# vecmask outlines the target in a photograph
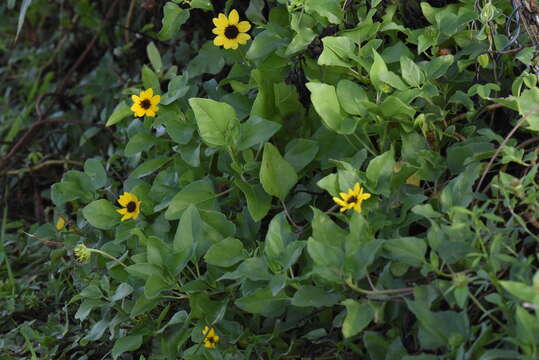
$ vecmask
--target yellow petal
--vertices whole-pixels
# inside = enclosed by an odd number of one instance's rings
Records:
[[[227,25],[228,27],[228,20],[225,14],[221,13],[218,16],[218,18],[214,18],[213,21],[214,25],[217,27],[223,28],[224,29]]]
[[[224,29],[222,28],[213,28],[212,31],[214,34],[219,35],[224,35]]]
[[[153,89],[151,88],[147,89],[146,92],[147,98],[151,99],[153,96]]]
[[[136,95],[133,94],[131,97],[132,100],[135,104],[139,102],[140,100],[140,98]]]
[[[125,208],[121,208],[123,209],[117,209],[116,212],[122,215],[128,214],[127,213],[127,209]]]
[[[239,33],[236,39],[239,44],[243,44],[242,45],[247,43],[247,41],[251,39],[250,35],[245,33]]]
[[[347,203],[344,201],[336,197],[333,197],[334,202],[341,206],[347,206]]]
[[[359,182],[358,184],[357,182],[354,186],[354,193],[358,194],[360,191],[361,190]]]
[[[340,197],[346,201],[348,199],[349,195],[349,194],[342,192],[339,193]]]
[[[371,194],[369,193],[365,193],[361,195],[360,200],[366,200],[370,198],[371,196]]]
[[[231,49],[236,50],[239,46],[239,44],[237,40],[233,40],[235,41],[231,41]]]
[[[160,103],[160,95],[156,95],[152,97],[150,101],[152,105],[156,105]]]
[[[146,112],[146,115],[150,117],[155,117],[156,115],[156,113],[150,109],[149,108]]]
[[[223,46],[225,42],[225,38],[224,35],[220,35],[213,39],[213,41],[214,45],[219,46]]]
[[[234,9],[229,13],[228,20],[228,25],[237,25],[239,21],[239,16],[238,12]]]
[[[238,30],[242,33],[244,33],[250,30],[251,26],[250,22],[246,21],[240,21],[237,26]]]
[[[229,39],[225,37],[223,43],[223,47],[226,49],[230,49],[232,47],[233,43],[234,42]]]

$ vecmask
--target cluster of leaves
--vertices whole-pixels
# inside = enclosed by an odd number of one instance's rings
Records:
[[[69,170],[49,191],[56,218],[66,218],[68,226],[57,231],[51,223],[38,229],[35,236],[64,243],[61,258],[83,242],[91,250],[89,263],[70,267],[69,280],[78,291],[66,304],[85,330],[72,346],[88,350],[93,342],[109,342],[111,358],[196,359],[302,358],[442,359],[531,359],[539,356],[538,337],[539,276],[537,272],[537,151],[529,150],[539,129],[537,77],[529,72],[534,65],[533,48],[523,48],[516,56],[503,53],[515,41],[502,33],[510,25],[513,9],[507,1],[424,1],[417,7],[388,1],[252,0],[238,12],[253,24],[250,43],[234,51],[214,46],[211,19],[240,5],[228,0],[222,9],[205,0],[166,2],[160,29],[146,47],[148,62],[131,80],[134,85],[116,93],[117,106],[103,122],[129,141],[85,162],[82,171]],[[149,87],[161,98],[156,117],[133,118],[129,96]],[[359,182],[372,197],[363,202],[361,212],[339,212],[332,199],[354,187]],[[122,192],[133,193],[141,202],[141,215],[123,222],[115,204]],[[204,346],[208,327],[220,337],[215,347]],[[204,30],[193,34],[193,16]],[[169,45],[177,39],[191,40],[189,45]],[[527,34],[521,33],[519,41],[526,45]],[[185,58],[185,46],[193,56]]]

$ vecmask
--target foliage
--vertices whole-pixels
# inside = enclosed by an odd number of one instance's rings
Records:
[[[131,359],[367,358],[372,359],[531,359],[539,357],[539,273],[535,256],[538,228],[537,150],[528,148],[537,141],[538,122],[535,60],[528,33],[510,36],[515,14],[508,1],[431,1],[412,6],[408,2],[297,0],[235,2],[177,1],[164,3],[156,29],[137,16],[145,47],[140,66],[129,65],[125,84],[98,83],[99,88],[82,87],[72,95],[86,98],[82,113],[114,139],[101,154],[87,150],[81,170],[66,170],[60,180],[41,194],[51,202],[55,216],[48,224],[31,226],[25,243],[17,243],[19,223],[3,221],[1,258],[7,276],[2,286],[3,315],[13,316],[30,305],[15,300],[32,298],[31,279],[15,282],[6,253],[24,255],[25,246],[41,249],[24,260],[46,256],[42,243],[61,244],[43,264],[51,273],[47,297],[56,297],[48,322],[19,321],[10,329],[7,321],[0,324],[6,336],[0,346],[10,359],[22,354],[36,358],[98,356]],[[237,9],[241,20],[251,22],[250,41],[236,50],[215,46],[212,19]],[[151,88],[160,97],[156,116],[134,117],[131,96]],[[133,194],[138,215],[124,221],[117,210],[130,205],[116,203],[123,193]],[[357,196],[360,205],[341,212],[333,199]],[[516,56],[505,52],[517,41],[525,46]],[[88,1],[75,4],[97,11]],[[61,216],[68,225],[53,227]],[[66,283],[59,297],[53,290]],[[368,196],[360,197],[358,183]]]

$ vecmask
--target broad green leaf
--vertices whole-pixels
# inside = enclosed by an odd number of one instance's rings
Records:
[[[338,2],[333,0],[305,0],[305,9],[309,14],[314,12],[321,16],[326,18],[330,23],[335,24],[339,24],[342,22],[343,12]]]
[[[271,206],[271,196],[264,192],[263,188],[258,184],[252,185],[239,179],[235,179],[234,183],[243,193],[246,199],[249,212],[254,221],[259,221],[266,216]]]
[[[176,220],[180,218],[183,211],[191,204],[196,205],[199,209],[210,210],[216,210],[215,195],[211,182],[207,179],[204,179],[193,182],[185,187],[173,197],[165,214],[165,218],[168,220]]]
[[[350,59],[355,59],[356,46],[352,40],[347,37],[341,36],[327,36],[322,39],[323,46],[323,50],[318,59],[318,64],[321,65],[351,67],[352,65]]]
[[[388,69],[382,57],[378,53],[375,49],[372,49],[372,53],[373,55],[374,61],[371,67],[369,74],[371,81],[374,86],[378,91],[383,91],[385,83],[382,79],[383,75],[388,73]]]
[[[288,193],[294,186],[298,180],[297,174],[294,169],[280,154],[277,148],[269,143],[265,143],[260,171],[260,181],[265,191],[269,194],[277,197],[283,202]]]
[[[160,141],[156,137],[146,133],[138,133],[130,139],[126,146],[124,150],[124,155],[131,156],[141,152],[149,150],[153,146]]]
[[[407,57],[403,56],[400,59],[401,70],[403,79],[411,86],[416,87],[420,87],[424,83],[425,79],[424,73],[414,61]]]
[[[323,307],[327,307],[331,306],[335,304],[340,300],[341,296],[339,293],[331,293],[327,291],[320,287],[312,286],[307,285],[302,287],[296,292],[291,300],[291,304],[294,306],[303,307],[314,307],[318,308]]]
[[[151,299],[157,298],[162,290],[168,289],[169,285],[164,279],[162,275],[153,274],[149,276],[146,281],[144,288],[144,294],[146,298]]]
[[[195,205],[190,204],[181,216],[180,220],[173,242],[173,246],[174,252],[181,254],[181,258],[177,260],[179,267],[182,267],[188,261],[192,254],[194,248],[200,240],[202,235],[202,221],[199,213]]]
[[[235,305],[247,312],[262,315],[266,317],[276,317],[281,315],[286,310],[286,306],[289,302],[289,298],[282,291],[274,296],[269,288],[260,288],[250,295],[239,298],[235,301]]]
[[[130,174],[129,178],[141,178],[149,175],[160,168],[172,159],[168,157],[161,157],[159,158],[155,158],[147,160],[141,164]]]
[[[337,87],[336,91],[339,102],[345,112],[352,115],[365,116],[369,113],[363,102],[368,102],[368,97],[366,92],[361,86],[356,83],[346,79],[342,79],[337,83]]]
[[[172,78],[168,84],[168,90],[161,98],[160,104],[164,105],[168,105],[178,99],[182,97],[187,93],[191,86],[188,83],[188,76],[184,74],[185,75],[179,75]],[[161,116],[162,109],[160,107],[159,115]],[[175,120],[179,119],[177,115],[174,119]]]
[[[208,11],[212,11],[214,9],[211,1],[209,0],[192,0],[189,5],[190,5],[191,8],[196,8]]]
[[[315,157],[319,150],[319,146],[317,142],[312,140],[297,138],[288,143],[286,147],[285,152],[284,158],[294,167],[295,171],[299,172],[306,166],[313,161]]]
[[[531,89],[524,90],[519,97],[516,98],[518,105],[518,110],[521,116],[526,116],[526,119],[529,129],[535,131],[539,131],[539,89],[535,87]]]
[[[235,238],[227,238],[211,246],[204,257],[204,260],[209,264],[218,266],[223,267],[227,267],[231,266],[244,259],[245,257],[243,246],[243,243],[239,240]]]
[[[361,332],[374,318],[374,312],[372,308],[368,303],[360,302],[351,299],[347,299],[341,303],[346,306],[346,316],[343,323],[342,329],[343,337],[348,338],[354,336]]]
[[[354,132],[357,124],[356,120],[342,113],[336,91],[334,86],[316,82],[310,82],[305,84],[311,93],[311,100],[316,111],[322,119],[325,125],[330,129],[340,134],[350,134]]]
[[[425,255],[427,248],[425,240],[421,238],[411,237],[401,237],[403,238],[388,240],[384,242],[384,249],[389,253],[389,257],[394,261],[413,266],[418,267],[425,263]]]
[[[160,89],[160,82],[158,77],[152,69],[146,65],[143,65],[141,72],[142,82],[145,89],[149,89],[149,88],[153,89],[154,94],[159,94],[161,90]]]
[[[131,335],[129,336],[124,336],[117,338],[113,346],[111,353],[114,360],[115,360],[122,354],[129,351],[133,351],[138,349],[142,345],[143,335]]]
[[[246,121],[240,124],[240,137],[238,145],[238,150],[242,151],[254,146],[265,142],[271,138],[276,132],[280,130],[281,126],[280,124],[266,120],[257,116],[252,116]]]
[[[210,146],[235,146],[239,137],[239,122],[236,116],[235,110],[228,104],[208,99],[198,98],[190,98],[189,103],[194,112],[200,135],[203,140]]]
[[[499,281],[503,288],[516,297],[523,301],[530,302],[534,302],[534,299],[538,296],[534,288],[526,284],[514,281]]]
[[[167,2],[163,9],[162,27],[157,35],[160,40],[164,41],[172,39],[175,33],[179,33],[181,26],[188,20],[189,16],[189,10],[183,9],[178,6],[172,2]]]
[[[128,105],[124,100],[117,105],[108,119],[105,125],[106,126],[111,126],[118,123],[124,119],[125,118],[133,114],[134,113],[130,110],[130,105]]]
[[[366,171],[366,175],[370,182],[375,185],[377,190],[385,194],[389,194],[389,184],[391,176],[392,176],[395,163],[393,150],[390,150],[376,157],[370,161]]]
[[[92,202],[83,208],[82,213],[86,220],[93,226],[99,229],[105,230],[109,230],[111,229],[120,222],[121,215],[116,212],[116,208],[107,200],[101,199]]]
[[[116,289],[115,293],[114,294],[110,299],[112,301],[118,301],[126,297],[131,294],[134,290],[132,286],[126,283],[121,283]]]
[[[162,62],[161,57],[157,48],[154,42],[153,41],[148,44],[146,49],[148,57],[152,66],[155,71],[155,72],[160,73],[162,69]]]
[[[94,189],[98,189],[104,186],[107,182],[107,175],[105,170],[102,164],[100,159],[96,158],[92,158],[94,159],[89,159],[85,161],[84,166],[84,173],[89,177],[91,182]]]

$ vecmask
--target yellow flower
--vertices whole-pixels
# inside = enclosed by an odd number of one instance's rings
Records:
[[[203,340],[204,344],[205,347],[210,349],[215,348],[220,338],[220,337],[215,334],[215,332],[214,328],[210,328],[207,326],[203,329],[202,333],[206,336]]]
[[[85,263],[89,261],[91,256],[91,250],[88,248],[82,243],[77,245],[74,249],[74,254],[76,258],[76,260],[80,262],[81,263]]]
[[[245,33],[251,29],[251,24],[247,21],[239,21],[239,15],[235,9],[230,12],[228,18],[224,13],[220,13],[217,18],[213,18],[213,22],[216,27],[211,31],[217,35],[213,41],[215,46],[222,46],[226,49],[237,49],[239,45],[246,44],[249,39],[251,39],[250,35]]]
[[[140,213],[140,209],[141,201],[137,197],[137,196],[128,192],[124,192],[119,198],[118,203],[124,208],[115,210],[124,217],[120,218],[122,222],[131,218],[136,219]]]
[[[60,216],[57,221],[55,225],[56,230],[58,231],[62,230],[65,226],[65,220],[63,216]]]
[[[134,113],[136,117],[141,117],[145,115],[151,117],[155,117],[156,113],[159,109],[158,105],[160,102],[160,95],[153,95],[153,89],[152,88],[140,92],[139,96],[133,95],[131,97],[134,103],[130,108]]]
[[[364,193],[362,188],[359,183],[356,183],[353,189],[349,189],[347,193],[342,192],[339,194],[341,198],[333,197],[333,199],[337,204],[341,206],[340,212],[343,212],[353,208],[357,213],[361,212],[361,205],[362,201],[370,198],[372,194],[368,193]]]

